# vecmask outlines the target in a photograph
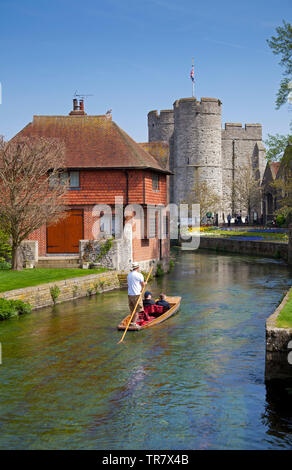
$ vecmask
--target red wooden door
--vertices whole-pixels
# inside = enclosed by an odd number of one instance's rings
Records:
[[[83,239],[83,210],[71,210],[67,211],[67,215],[65,218],[53,225],[48,226],[47,231],[47,253],[79,253],[79,240]]]

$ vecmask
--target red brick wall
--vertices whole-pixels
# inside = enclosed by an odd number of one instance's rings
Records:
[[[127,202],[127,181],[125,172],[122,170],[104,170],[94,171],[80,171],[80,190],[71,190],[66,194],[64,203],[70,209],[83,209],[84,239],[92,239],[93,235],[92,231],[94,223],[97,223],[99,229],[99,219],[92,216],[92,211],[95,204],[103,204],[114,205],[114,201],[115,196],[123,196],[125,205]],[[159,191],[152,191],[152,172],[141,170],[128,170],[128,204],[166,204],[166,176],[159,173]],[[147,242],[143,240],[133,240],[133,256],[135,261],[140,261],[159,257],[159,239],[151,239]],[[39,240],[39,256],[45,256],[47,243],[46,236],[46,227],[44,226],[29,236],[29,239]],[[168,242],[162,244],[168,246]]]
[[[159,176],[159,190],[153,190],[152,187],[152,176],[153,172],[147,171],[144,176],[145,180],[145,204],[160,204],[167,205],[167,193],[166,176],[163,174],[158,174]]]
[[[80,189],[76,190],[69,190],[64,199],[64,203],[68,205],[109,204],[114,204],[115,200],[115,196],[122,196],[125,204],[127,201],[127,181],[126,172],[122,170],[84,170],[80,172]],[[167,204],[166,176],[161,173],[155,173],[159,175],[159,191],[152,190],[152,171],[136,170],[128,170],[128,203],[131,204],[135,203],[140,204],[146,203],[157,204]]]
[[[47,240],[46,231],[46,227],[45,225],[40,228],[29,235],[28,239],[33,240],[37,240],[38,242],[38,254],[39,256],[43,256],[46,254],[47,248]]]
[[[160,255],[160,241],[157,234],[155,238],[144,239],[140,238],[141,230],[141,226],[139,221],[135,221],[133,227],[133,231],[139,236],[137,237],[133,236],[133,261],[143,261],[153,259],[159,259]],[[162,248],[161,252],[162,258],[169,258],[169,238],[161,240]]]
[[[123,196],[125,201],[126,195],[126,176],[124,171],[120,170],[103,170],[99,171],[95,170],[89,171],[83,170],[85,171],[80,171],[80,189],[74,190],[69,190],[64,199],[64,203],[67,205],[109,204],[114,204],[115,196]]]

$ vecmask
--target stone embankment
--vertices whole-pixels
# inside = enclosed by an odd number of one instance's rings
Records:
[[[52,287],[56,286],[60,289],[60,293],[57,299],[57,303],[92,295],[98,292],[103,292],[115,289],[120,287],[119,274],[117,271],[108,271],[103,273],[88,275],[88,276],[72,278],[65,280],[14,290],[0,293],[0,297],[7,299],[20,300],[30,304],[33,309],[54,305],[50,291]]]
[[[292,328],[281,328],[277,327],[277,318],[288,300],[289,292],[288,292],[281,303],[272,315],[266,320],[266,354],[265,377],[266,381],[273,380],[292,380],[292,356],[291,352],[292,348]]]
[[[245,254],[249,255],[270,257],[275,258],[281,258],[288,262],[288,244],[275,241],[266,241],[236,240],[228,238],[222,238],[202,236],[200,239],[200,244],[199,248],[202,249],[216,250],[216,251]]]

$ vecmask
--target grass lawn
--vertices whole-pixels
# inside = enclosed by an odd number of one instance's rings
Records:
[[[25,269],[21,271],[4,270],[0,270],[0,292],[33,286],[67,279],[77,277],[100,273],[109,270],[106,268],[102,268],[86,270],[78,269],[39,269]]]
[[[222,237],[226,238],[235,237],[241,237],[250,239],[259,237],[266,241],[271,240],[273,241],[288,242],[288,233],[270,233],[259,230],[260,231],[235,231],[229,230],[231,231],[217,229],[213,230],[206,229],[201,231],[201,236]]]
[[[288,301],[287,302],[281,311],[277,319],[277,327],[282,328],[292,328],[292,290],[291,288],[289,295]]]

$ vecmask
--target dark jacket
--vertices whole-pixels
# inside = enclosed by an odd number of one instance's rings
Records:
[[[166,309],[170,309],[170,305],[167,301],[163,300],[160,300],[156,302],[156,306],[157,305],[163,306]]]
[[[152,299],[144,299],[143,302],[143,306],[151,305],[155,305],[155,301]]]

